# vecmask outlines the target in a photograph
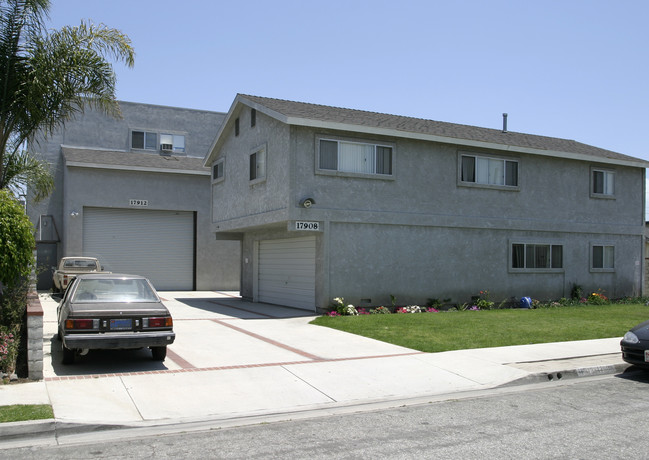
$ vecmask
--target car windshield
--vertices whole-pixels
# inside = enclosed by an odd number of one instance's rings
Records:
[[[79,279],[71,302],[91,303],[122,302],[150,302],[159,300],[148,282],[144,279]]]

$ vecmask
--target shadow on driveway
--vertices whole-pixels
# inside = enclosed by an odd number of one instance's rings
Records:
[[[239,319],[260,319],[308,317],[317,315],[315,312],[301,309],[262,303],[248,302],[238,298],[231,298],[215,297],[213,298],[175,298],[174,300],[182,303],[190,307],[213,313],[227,316]]]
[[[56,377],[104,374],[113,374],[160,371],[169,369],[164,362],[152,360],[151,349],[143,348],[131,350],[90,350],[86,356],[76,355],[74,363],[65,365],[61,363],[62,357],[61,342],[55,336],[51,340],[51,365]]]

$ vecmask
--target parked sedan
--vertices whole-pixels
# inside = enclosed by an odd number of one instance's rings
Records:
[[[649,369],[649,320],[637,325],[627,332],[621,341],[622,355],[623,360],[631,364]]]
[[[145,277],[104,273],[78,275],[68,287],[57,309],[59,338],[61,340],[64,364],[72,364],[77,354],[85,354],[92,349],[125,349],[150,347],[154,361],[164,361],[168,345],[174,343],[173,321],[169,312],[163,304],[149,281]]]

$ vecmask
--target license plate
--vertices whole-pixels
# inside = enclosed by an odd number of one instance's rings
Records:
[[[110,329],[113,330],[131,330],[132,328],[132,320],[130,319],[111,319],[110,322]]]

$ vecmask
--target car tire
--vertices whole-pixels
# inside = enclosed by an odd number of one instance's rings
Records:
[[[158,361],[164,361],[166,357],[167,351],[167,347],[165,346],[162,346],[158,347],[151,347],[152,355],[153,360]]]
[[[72,350],[66,347],[63,342],[61,342],[62,354],[62,364],[73,364],[75,359],[75,352]]]

